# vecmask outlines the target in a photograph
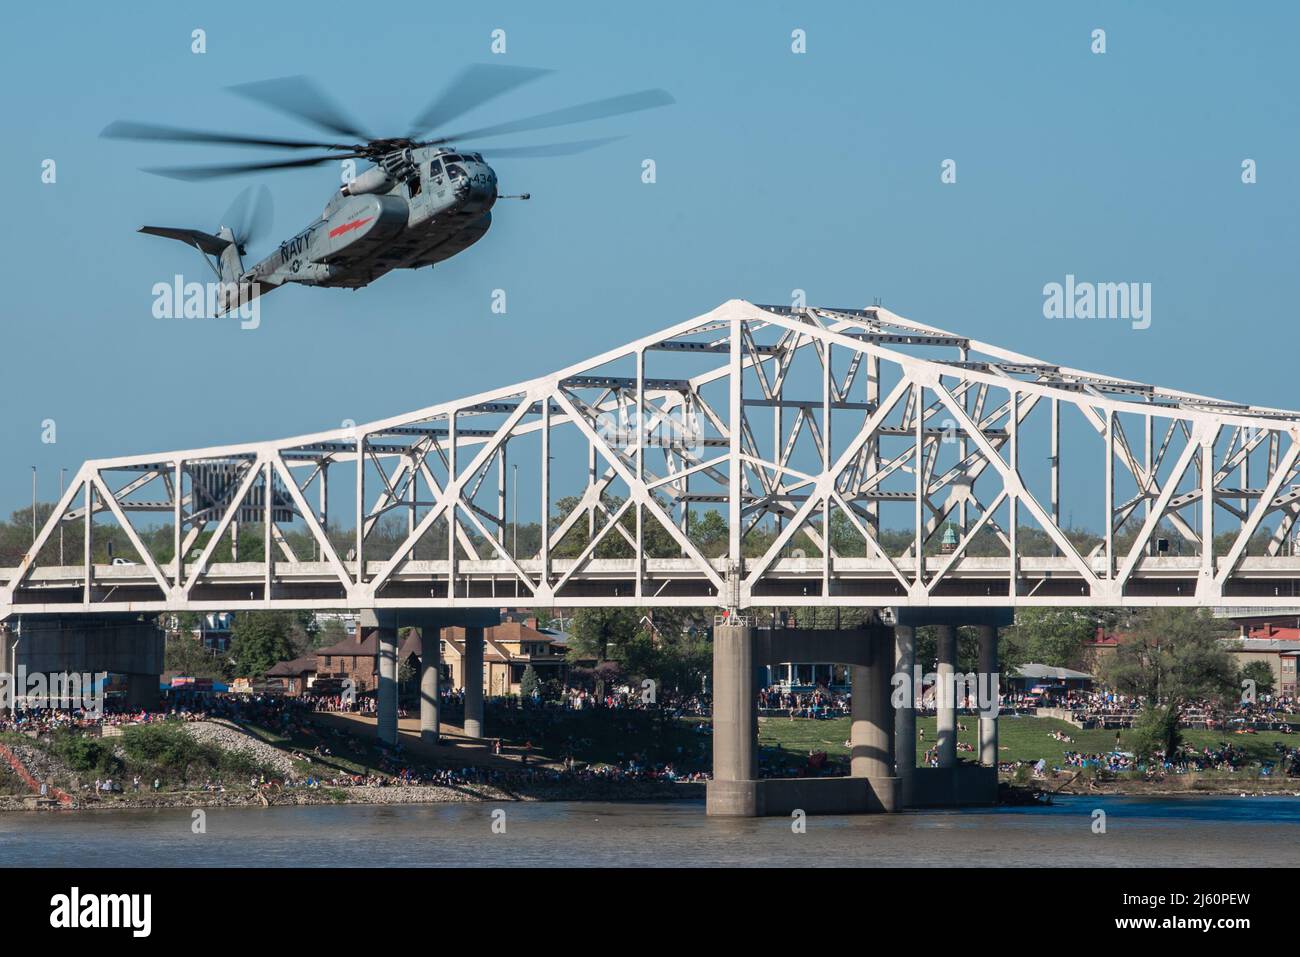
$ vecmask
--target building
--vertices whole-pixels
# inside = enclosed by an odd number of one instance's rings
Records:
[[[378,634],[372,630],[367,633],[363,631],[360,638],[351,637],[315,651],[316,668],[313,684],[326,679],[340,683],[348,679],[352,679],[354,691],[359,694],[374,690],[378,683]],[[399,666],[403,663],[413,663],[417,669],[423,641],[418,630],[409,629],[399,646],[398,655]]]
[[[1293,695],[1297,694],[1297,661],[1300,656],[1300,628],[1275,625],[1271,623],[1253,626],[1245,630],[1246,637],[1226,640],[1225,645],[1232,655],[1239,670],[1254,661],[1262,661],[1268,665],[1273,674],[1275,691],[1280,694]]]
[[[266,674],[267,683],[272,688],[288,696],[298,696],[312,689],[316,681],[318,669],[318,659],[314,653],[305,656],[276,664]]]
[[[1121,635],[1106,632],[1104,628],[1098,626],[1093,639],[1085,644],[1083,654],[1085,666],[1095,673],[1102,672],[1104,664],[1116,651],[1121,641]]]
[[[315,612],[312,617],[312,626],[316,632],[323,632],[328,625],[336,622],[340,625],[347,636],[355,638],[359,627],[359,614],[350,612]]]
[[[530,664],[541,681],[555,680],[563,684],[567,681],[568,672],[566,636],[561,632],[540,628],[534,616],[522,621],[506,621],[496,626],[484,629],[484,654],[483,659],[484,693],[489,696],[500,696],[519,693],[524,672]],[[443,628],[441,647],[444,676],[452,689],[464,688],[464,627]]]
[[[521,621],[509,621],[484,629],[484,691],[487,696],[520,695],[524,672],[531,665],[541,681],[567,682],[569,667],[566,657],[566,637],[563,633],[538,627],[536,617]],[[359,634],[316,650],[312,655],[276,664],[267,674],[267,679],[287,695],[295,695],[310,690],[334,693],[349,679],[358,695],[375,690],[378,684],[378,638],[376,632],[361,630]],[[465,629],[460,627],[442,628],[440,646],[441,681],[445,688],[462,689],[464,682]],[[418,629],[408,629],[398,647],[398,662],[418,673],[423,640]]]
[[[173,614],[165,617],[165,628],[169,635],[181,636],[183,633],[197,640],[208,650],[224,653],[229,650],[231,639],[231,629],[234,622],[234,614],[230,612],[210,612],[197,616],[197,621],[189,628],[181,629],[180,616]]]
[[[1010,691],[1017,692],[1052,691],[1056,692],[1069,691],[1088,691],[1092,689],[1094,680],[1092,675],[1072,669],[1035,663],[1026,663],[1018,667],[1016,674],[1005,679],[1006,686]]]
[[[759,680],[765,687],[775,687],[783,692],[808,692],[822,686],[833,692],[846,693],[850,691],[850,667],[838,664],[805,662],[788,662],[764,666],[760,670]]]

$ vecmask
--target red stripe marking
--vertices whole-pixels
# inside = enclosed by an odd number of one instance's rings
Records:
[[[359,229],[360,227],[373,220],[374,217],[366,217],[368,218],[354,220],[333,229],[328,234],[330,238],[334,238],[352,230]]]

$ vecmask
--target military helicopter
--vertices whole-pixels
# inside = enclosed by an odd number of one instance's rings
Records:
[[[562,126],[673,104],[668,92],[654,89],[593,101],[516,120],[438,136],[430,134],[474,108],[551,72],[543,69],[481,64],[466,68],[415,118],[405,136],[378,138],[368,134],[307,77],[294,76],[233,86],[230,91],[311,124],[342,141],[251,136],[124,121],[113,122],[100,133],[106,138],[330,151],[305,157],[216,165],[150,168],[146,172],[191,181],[307,167],[348,160],[366,160],[372,164],[345,183],[329,200],[320,216],[249,269],[242,264],[248,246],[269,221],[269,195],[264,186],[251,206],[247,190],[226,215],[231,219],[212,233],[186,228],[143,226],[140,232],[181,241],[198,249],[221,282],[217,313],[288,283],[360,289],[394,269],[418,269],[446,260],[484,237],[491,224],[491,210],[499,197],[497,174],[483,157],[527,158],[571,155],[611,143],[622,137],[478,150],[456,148],[453,143]]]

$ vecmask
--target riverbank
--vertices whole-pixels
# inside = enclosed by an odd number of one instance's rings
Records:
[[[1050,779],[1023,785],[1011,785],[1016,790],[1053,795],[1096,795],[1122,797],[1168,797],[1194,795],[1300,797],[1300,778],[1262,778],[1244,773],[1235,777],[1225,774],[1190,773],[1183,775],[1169,775],[1157,779],[1119,778],[1112,780],[1063,775],[1058,781]]]
[[[628,782],[590,780],[559,783],[540,783],[529,787],[509,789],[488,784],[440,785],[330,786],[235,787],[210,790],[144,791],[94,797],[78,796],[66,807],[53,800],[40,801],[32,795],[0,794],[0,812],[43,810],[87,812],[135,809],[188,809],[325,806],[330,805],[423,805],[465,803],[572,802],[630,803],[702,801],[706,795],[704,782]],[[1198,796],[1296,798],[1300,803],[1300,781],[1280,779],[1254,779],[1191,775],[1152,780],[1101,780],[1078,777],[1016,785],[1004,779],[1000,804],[1006,807],[1039,804],[1056,797],[1156,798]]]
[[[665,780],[604,763],[588,750],[569,772],[567,762],[528,743],[506,742],[496,749],[486,740],[465,738],[455,726],[443,726],[443,740],[435,746],[423,741],[414,718],[402,721],[396,749],[378,742],[373,717],[348,714],[306,714],[273,730],[267,721],[173,720],[114,729],[114,734],[0,734],[0,745],[19,762],[16,768],[0,764],[0,811],[41,808],[81,810],[356,805],[445,804],[480,802],[668,802],[704,799],[704,783]],[[1008,805],[1033,803],[1036,794],[1122,797],[1275,795],[1288,798],[1300,793],[1300,778],[1260,772],[1282,742],[1274,736],[1234,736],[1251,751],[1251,764],[1236,771],[1210,770],[1148,778],[1142,774],[1056,764],[1052,755],[1101,742],[1059,740],[1061,721],[1028,717],[1004,721],[1001,749],[1004,790]],[[847,773],[847,721],[768,718],[759,722],[764,772],[799,772],[816,750],[831,754],[830,773]],[[706,753],[677,768],[677,776],[707,763],[707,727],[699,718],[656,729],[706,746]],[[601,727],[610,724],[630,730],[630,715],[602,715]],[[1047,760],[1046,774],[1031,777],[1032,758]],[[923,717],[918,752],[932,735]],[[642,733],[656,730],[653,721],[643,721]]]
[[[31,795],[0,795],[0,812],[42,810],[89,812],[134,809],[200,809],[242,807],[280,807],[338,805],[410,805],[485,802],[664,802],[704,799],[704,784],[696,782],[611,782],[589,781],[549,785],[542,784],[525,789],[509,789],[477,783],[458,786],[419,785],[259,788],[226,788],[219,790],[132,792],[94,797],[75,797],[68,807],[53,801],[43,802]]]
[[[306,743],[252,724],[241,725],[228,720],[174,721],[128,727],[120,737],[3,735],[0,744],[9,764],[0,766],[0,811],[150,809],[340,805],[442,804],[476,802],[668,802],[704,798],[703,783],[637,779],[597,767],[565,773],[559,763],[519,755],[496,756],[483,743],[449,740],[437,746],[424,745],[416,735],[404,736],[410,752],[400,759],[373,740],[373,728],[341,716],[319,716],[332,746],[305,750]]]

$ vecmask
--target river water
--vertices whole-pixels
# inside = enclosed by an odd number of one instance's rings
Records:
[[[18,812],[0,814],[0,866],[620,866],[816,865],[873,866],[1300,866],[1300,796],[1171,798],[1065,797],[1052,806],[807,818],[805,833],[795,833],[789,819],[707,819],[701,801],[649,804],[573,802],[208,809],[205,833],[194,834],[189,809],[127,810],[82,813]],[[1105,833],[1094,833],[1095,810],[1104,811]]]

